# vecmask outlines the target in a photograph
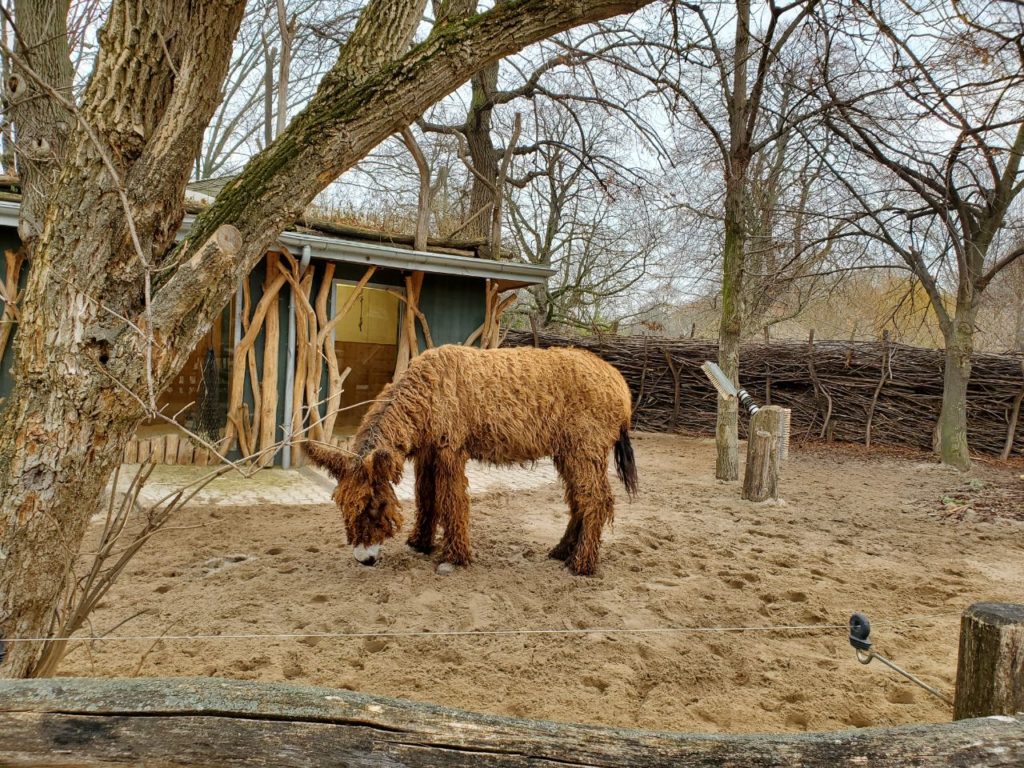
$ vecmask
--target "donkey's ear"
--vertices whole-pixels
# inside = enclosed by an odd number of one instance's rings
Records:
[[[383,448],[377,448],[365,457],[363,464],[371,479],[381,479],[394,484],[400,482],[403,468],[401,460],[391,451]]]
[[[349,455],[335,448],[328,448],[314,441],[306,441],[303,445],[307,456],[312,463],[327,470],[337,481],[341,482],[349,470],[351,462]]]

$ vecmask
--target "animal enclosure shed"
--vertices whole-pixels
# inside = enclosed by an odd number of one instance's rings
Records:
[[[278,249],[268,253],[254,268],[158,403],[163,413],[235,458],[259,454],[259,462],[291,466],[302,462],[299,434],[337,443],[353,431],[369,404],[414,355],[429,347],[449,343],[497,346],[499,317],[512,300],[514,289],[542,283],[553,273],[548,267],[477,257],[477,243],[430,241],[426,251],[413,250],[412,239],[308,218],[280,236]],[[6,270],[1,273],[4,333],[0,335],[0,398],[11,390],[18,291],[28,276],[19,254],[17,228],[20,200],[16,194],[0,192],[0,248],[4,249]],[[205,464],[212,460],[208,451],[160,418],[145,422],[126,450],[125,460]],[[180,234],[187,234],[199,207],[191,203]]]

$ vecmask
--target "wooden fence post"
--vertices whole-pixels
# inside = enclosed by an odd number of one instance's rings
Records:
[[[997,715],[1012,715],[1024,712],[1024,605],[997,603],[977,603],[970,606],[962,615],[954,712],[955,719]]]
[[[766,406],[757,411],[750,419],[747,444],[746,467],[743,483],[742,498],[751,501],[763,501],[769,498],[777,499],[779,474],[781,461],[780,448],[780,438],[783,410],[780,406]]]

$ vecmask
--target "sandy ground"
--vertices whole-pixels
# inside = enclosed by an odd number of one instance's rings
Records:
[[[877,664],[859,665],[847,641],[846,622],[855,609],[871,616],[876,649],[944,691],[953,691],[960,611],[974,601],[1024,601],[1024,523],[997,516],[970,514],[951,489],[1000,489],[1001,498],[1024,499],[1021,471],[980,467],[966,479],[919,458],[886,457],[843,449],[793,450],[782,482],[784,504],[743,503],[738,486],[713,480],[714,446],[707,440],[643,434],[635,436],[642,495],[630,504],[618,486],[617,519],[605,537],[600,575],[578,578],[544,555],[560,536],[567,519],[559,487],[545,466],[532,488],[475,493],[473,503],[474,566],[446,577],[435,575],[431,559],[414,554],[396,539],[375,568],[362,567],[351,557],[338,516],[323,490],[319,505],[196,505],[142,552],[93,616],[93,631],[121,635],[384,633],[423,632],[407,636],[236,638],[213,640],[141,640],[79,644],[61,666],[61,675],[213,675],[246,679],[302,681],[501,714],[678,731],[800,731],[949,720],[949,708]],[[520,629],[592,630],[572,633],[434,636],[430,633]],[[734,627],[774,627],[767,631],[723,631]]]

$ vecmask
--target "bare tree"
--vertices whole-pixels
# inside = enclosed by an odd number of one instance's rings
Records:
[[[621,300],[651,274],[653,265],[663,256],[668,234],[650,189],[639,184],[633,175],[616,174],[618,148],[628,143],[628,135],[605,111],[575,105],[572,110],[555,108],[549,103],[536,110],[531,121],[535,142],[524,147],[510,194],[507,215],[509,233],[518,255],[532,263],[549,265],[557,271],[547,284],[531,288],[529,301],[522,308],[540,324],[579,329],[606,329],[627,314]]]
[[[285,5],[284,0],[250,0],[236,39],[230,64],[222,85],[222,99],[205,133],[202,149],[196,159],[195,178],[206,179],[237,172],[250,157],[268,144],[274,134],[282,131],[289,113],[308,101],[331,61],[331,50],[346,38],[358,17],[359,6],[353,2],[324,4],[318,0],[296,0]]]
[[[747,295],[745,273],[747,267],[750,214],[751,167],[758,155],[771,151],[785,131],[816,112],[803,98],[785,106],[784,112],[774,113],[769,98],[771,82],[785,49],[810,23],[816,0],[780,4],[773,1],[755,5],[748,0],[737,0],[729,4],[706,5],[695,3],[677,4],[691,14],[685,21],[673,16],[661,27],[666,30],[657,41],[643,41],[641,47],[653,65],[636,73],[647,77],[673,116],[688,116],[710,140],[712,156],[722,178],[720,204],[722,220],[719,349],[719,365],[732,380],[738,380],[739,352]],[[719,397],[716,436],[717,450],[716,477],[730,481],[738,478],[737,404]],[[782,118],[773,122],[773,113]]]
[[[823,81],[838,110],[828,125],[856,157],[869,160],[867,171],[857,174],[858,164],[834,157],[829,160],[835,176],[856,204],[858,234],[878,240],[898,256],[925,289],[940,323],[946,349],[942,408],[935,434],[936,448],[943,462],[962,469],[971,466],[966,431],[966,397],[980,299],[995,277],[1024,255],[1020,239],[1007,239],[1003,226],[1009,210],[1024,187],[1021,157],[1024,152],[1024,33],[1018,4],[962,2],[955,7],[924,1],[897,5],[854,3],[834,26]]]

